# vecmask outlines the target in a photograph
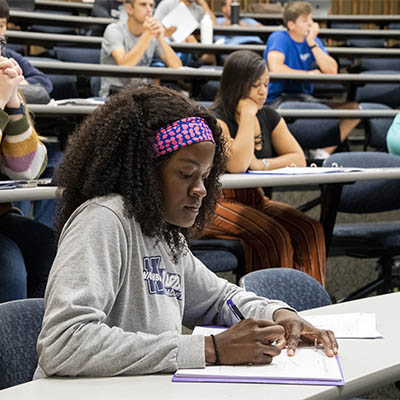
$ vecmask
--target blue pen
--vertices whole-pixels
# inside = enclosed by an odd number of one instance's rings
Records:
[[[228,299],[227,302],[227,304],[230,309],[235,316],[239,321],[242,320],[246,319],[245,318],[241,312],[238,308],[234,303],[232,299]]]

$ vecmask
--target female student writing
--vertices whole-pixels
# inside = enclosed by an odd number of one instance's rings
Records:
[[[215,119],[208,110],[167,88],[131,85],[89,116],[72,137],[59,171],[59,185],[64,188],[57,225],[60,232],[57,255],[51,271],[45,297],[46,303],[42,330],[38,340],[38,369],[35,376],[58,375],[110,376],[173,372],[180,368],[204,367],[206,363],[236,364],[251,363],[257,364],[268,363],[281,350],[271,343],[285,335],[293,355],[299,338],[313,341],[316,336],[330,357],[337,352],[337,344],[332,332],[318,330],[308,324],[284,303],[257,297],[218,277],[195,258],[187,247],[185,238],[192,227],[199,231],[213,211],[219,190],[218,176],[224,171],[225,156],[222,136]],[[191,327],[200,324],[217,324],[233,326],[214,338],[181,334],[181,324]],[[236,324],[236,319],[226,303],[231,297],[247,319]]]
[[[285,122],[275,110],[264,105],[267,95],[269,76],[264,59],[254,52],[243,50],[232,53],[225,62],[219,89],[215,101],[211,108],[215,113],[228,145],[229,158],[227,164],[227,171],[233,173],[245,172],[249,170],[263,171],[292,165],[305,166],[305,159],[302,149],[289,131]],[[270,200],[261,188],[255,189],[231,189],[223,191],[223,197],[219,202],[212,223],[206,226],[204,233],[207,237],[230,238],[239,238],[244,248],[247,272],[263,268],[276,267],[296,268],[311,275],[321,283],[325,284],[325,266],[326,260],[324,234],[321,224],[286,204]]]

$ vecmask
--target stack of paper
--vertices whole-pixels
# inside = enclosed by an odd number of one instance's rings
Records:
[[[210,366],[200,369],[182,369],[177,371],[173,378],[173,382],[227,382],[276,383],[297,384],[326,385],[339,386],[344,385],[344,381],[338,357],[327,357],[324,350],[307,347],[298,348],[294,357],[288,357],[285,349],[279,356],[273,358],[272,363],[267,365],[237,366]],[[217,328],[207,328],[203,327],[199,329],[196,327],[192,334],[200,334],[207,335],[220,332],[221,330]]]
[[[332,330],[337,338],[345,339],[346,338],[379,338],[383,336],[376,330],[376,315],[373,313],[347,313],[343,314],[319,315],[305,316],[301,316],[306,320],[319,329],[327,329]]]

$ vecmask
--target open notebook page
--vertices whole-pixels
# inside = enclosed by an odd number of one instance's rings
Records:
[[[199,369],[181,369],[176,372],[175,378],[192,378],[195,380],[213,381],[252,382],[262,382],[289,383],[318,384],[319,381],[329,384],[339,385],[343,384],[343,379],[339,363],[337,357],[328,358],[322,349],[317,350],[312,347],[299,347],[294,357],[288,357],[285,348],[279,356],[274,357],[272,363],[267,365],[221,366],[209,366]],[[222,330],[218,328],[196,327],[193,334],[200,334],[204,335],[217,334]]]

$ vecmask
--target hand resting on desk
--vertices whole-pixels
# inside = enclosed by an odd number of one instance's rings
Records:
[[[219,363],[225,365],[258,364],[268,364],[272,362],[273,357],[279,355],[281,351],[287,344],[289,356],[294,356],[297,347],[300,342],[311,344],[322,344],[327,356],[332,357],[338,353],[338,345],[333,332],[328,330],[321,330],[316,328],[304,320],[295,312],[285,309],[278,309],[274,314],[274,318],[275,322],[251,318],[245,319],[214,337],[219,355]],[[206,336],[205,341],[206,362],[214,364],[216,361],[216,354],[211,336]]]
[[[303,342],[311,344],[322,344],[327,356],[332,357],[338,353],[338,345],[334,333],[329,330],[324,330],[318,329],[303,319],[296,313],[287,309],[277,309],[274,314],[274,321],[285,329],[285,337],[288,349],[288,355],[290,356],[294,355],[299,342]]]

